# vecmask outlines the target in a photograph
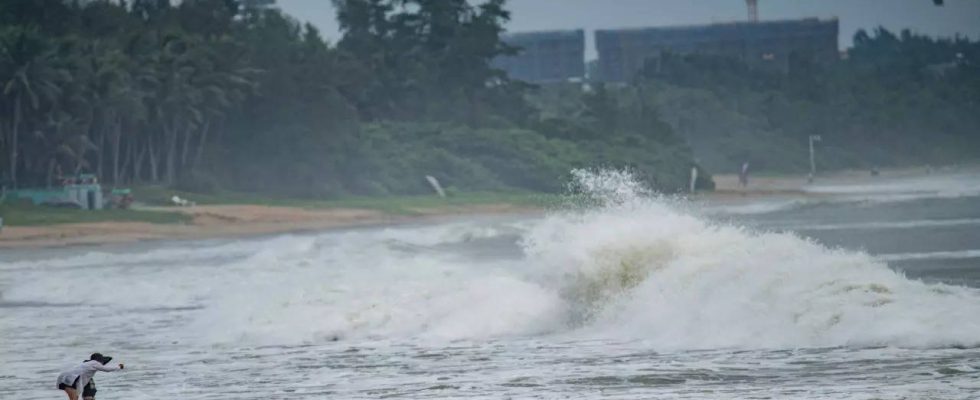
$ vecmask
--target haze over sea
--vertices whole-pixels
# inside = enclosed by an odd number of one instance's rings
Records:
[[[58,370],[100,350],[127,364],[125,372],[98,374],[99,399],[546,398],[586,398],[975,399],[980,393],[980,176],[976,171],[949,172],[918,179],[882,179],[858,185],[814,186],[808,190],[824,194],[807,200],[761,200],[739,205],[694,205],[650,194],[626,173],[578,172],[573,186],[588,199],[537,216],[460,218],[444,222],[249,239],[4,252],[0,256],[0,382],[4,398],[27,400],[62,397],[53,387]]]

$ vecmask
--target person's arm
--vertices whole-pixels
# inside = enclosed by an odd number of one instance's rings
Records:
[[[109,372],[116,371],[122,369],[123,369],[123,364],[118,364],[118,366],[108,366],[97,363],[94,363],[94,368],[99,371],[105,372]]]

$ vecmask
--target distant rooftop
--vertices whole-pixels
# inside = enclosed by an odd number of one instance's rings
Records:
[[[803,19],[777,20],[768,20],[755,22],[745,21],[740,21],[724,22],[705,24],[689,24],[648,27],[639,27],[608,29],[598,29],[594,32],[598,35],[617,34],[639,34],[669,32],[685,32],[707,30],[751,29],[768,29],[784,27],[794,27],[817,26],[836,23],[838,22],[837,18],[824,19],[816,18],[805,18]]]
[[[505,33],[501,36],[504,41],[540,40],[553,39],[571,39],[584,38],[584,29],[577,29],[575,30],[564,30],[542,31]]]

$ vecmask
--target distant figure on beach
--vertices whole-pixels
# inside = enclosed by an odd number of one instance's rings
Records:
[[[748,187],[749,171],[749,162],[745,161],[742,165],[739,174],[739,183],[741,187]]]
[[[107,366],[112,358],[98,353],[93,353],[89,359],[74,367],[61,373],[58,377],[57,382],[58,389],[65,391],[70,400],[78,400],[80,392],[83,400],[94,400],[96,392],[94,376],[97,371],[109,372],[123,369],[124,365],[120,363],[118,366]]]

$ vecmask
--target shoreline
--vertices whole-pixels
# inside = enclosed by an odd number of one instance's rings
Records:
[[[350,207],[324,208],[306,208],[293,206],[243,205],[201,205],[189,207],[142,207],[148,211],[178,212],[189,216],[191,223],[159,223],[120,221],[75,223],[33,226],[9,226],[0,231],[0,249],[56,248],[173,240],[194,240],[253,237],[267,235],[324,231],[363,227],[396,225],[430,221],[441,218],[484,215],[507,215],[543,212],[547,207],[514,204],[505,202],[492,202],[481,204],[436,206],[412,209],[412,214],[401,214],[375,209]],[[729,204],[777,198],[811,198],[834,196],[830,193],[818,193],[807,191],[806,175],[751,176],[748,188],[739,187],[737,175],[715,175],[716,191],[695,194],[689,199],[710,204]],[[814,184],[844,185],[879,182],[890,179],[927,177],[934,172],[952,172],[947,169],[932,171],[920,167],[881,170],[881,176],[871,177],[868,171],[843,171],[820,176]]]
[[[35,226],[20,226],[4,227],[0,234],[0,249],[64,248],[157,241],[249,238],[268,235],[325,231],[365,227],[390,226],[431,221],[443,218],[474,215],[506,215],[538,212],[541,208],[500,203],[423,209],[412,215],[402,215],[377,210],[352,208],[306,209],[297,207],[250,205],[208,205],[183,208],[163,207],[150,207],[146,210],[158,209],[186,214],[192,217],[191,223],[160,223],[117,221],[75,223]]]

